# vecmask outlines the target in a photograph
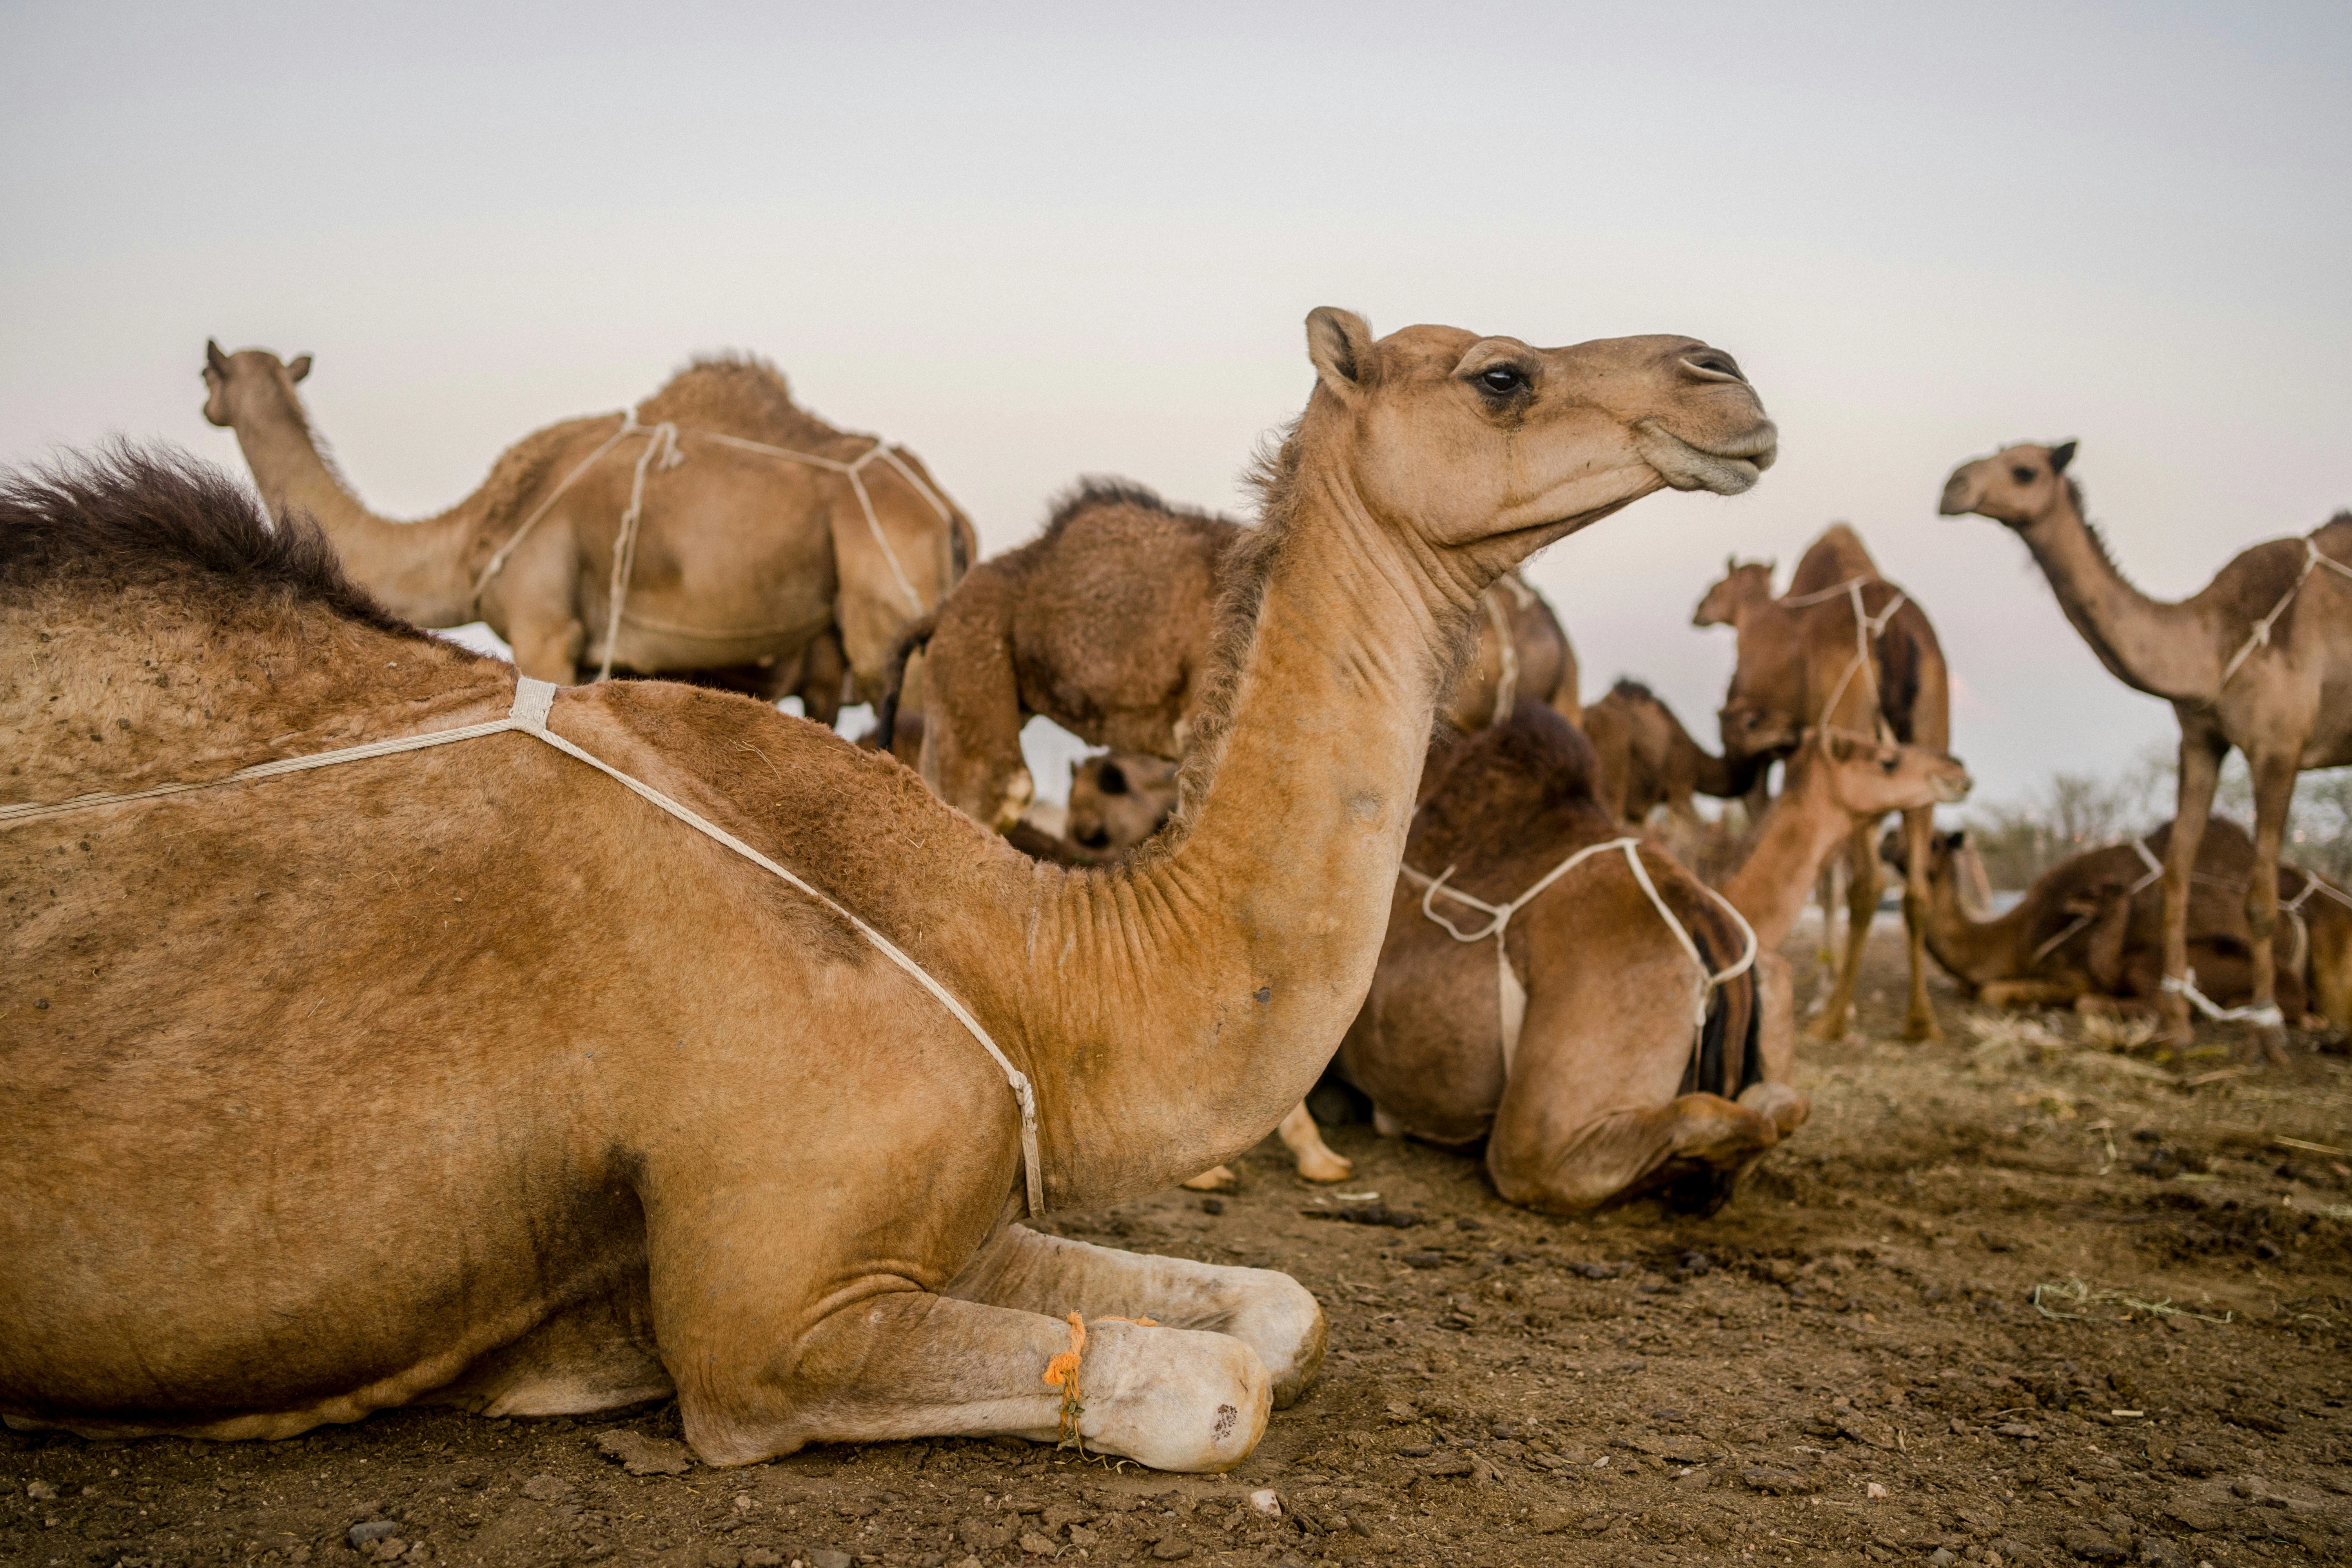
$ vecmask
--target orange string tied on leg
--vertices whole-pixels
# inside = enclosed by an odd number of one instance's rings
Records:
[[[1084,1412],[1079,1375],[1087,1335],[1085,1321],[1077,1312],[1066,1314],[1071,1337],[1069,1349],[1051,1356],[1042,1380],[1046,1385],[1061,1389],[1062,1398],[1059,1416],[1060,1447],[1076,1447],[1082,1458],[1085,1453],[1079,1422]],[[1131,1319],[1108,1316],[1095,1321],[1126,1322],[1143,1327],[1157,1327],[1156,1321],[1148,1318]]]

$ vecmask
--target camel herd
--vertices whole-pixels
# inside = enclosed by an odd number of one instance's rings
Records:
[[[819,421],[759,362],[698,361],[640,405],[528,436],[448,512],[404,524],[369,512],[326,458],[296,391],[311,362],[207,346],[205,416],[236,433],[258,493],[172,455],[119,447],[0,485],[0,632],[7,772],[0,820],[10,959],[0,1052],[16,1105],[0,1135],[0,1415],[84,1433],[274,1436],[428,1400],[499,1415],[584,1413],[675,1394],[690,1443],[712,1464],[749,1463],[817,1442],[1007,1433],[1192,1471],[1230,1469],[1320,1366],[1323,1312],[1286,1274],[1134,1255],[1042,1235],[1024,1217],[1234,1178],[1221,1163],[1277,1129],[1307,1180],[1345,1179],[1305,1102],[1321,1080],[1343,1084],[1381,1131],[1475,1154],[1509,1202],[1570,1214],[1641,1195],[1710,1212],[1803,1120],[1794,976],[1778,952],[1814,892],[1849,915],[1814,1035],[1843,1035],[1885,860],[1903,877],[1913,1038],[1935,1037],[1930,957],[1988,1005],[2152,1005],[2177,1034],[2199,1005],[2278,1050],[2288,1015],[2352,1024],[2352,901],[2276,858],[2295,770],[2352,761],[2352,688],[2332,677],[2352,603],[2352,520],[2247,552],[2184,605],[2135,595],[2082,519],[2066,447],[2018,447],[1956,471],[1942,503],[2017,529],[2105,662],[2182,712],[2181,818],[2147,842],[2078,857],[1997,918],[1971,892],[1967,843],[1931,823],[1969,784],[1949,750],[1948,674],[1927,611],[1835,526],[1775,593],[1770,565],[1731,562],[1694,619],[1734,627],[1738,656],[1712,753],[1635,680],[1584,707],[1570,638],[1517,568],[1533,553],[1663,488],[1740,494],[1773,462],[1778,433],[1730,355],[1680,336],[1557,347],[1421,325],[1384,337],[1328,308],[1307,321],[1314,391],[1260,472],[1253,524],[1172,506],[1134,483],[1084,481],[1028,545],[980,562],[971,522],[910,452]],[[1019,736],[1042,713],[1093,745],[1060,816],[1040,809]],[[2253,838],[2205,816],[2229,745],[2253,760],[2261,811]],[[420,632],[481,619],[512,646],[512,667]],[[1746,802],[1747,837],[1709,840],[1694,794]],[[861,700],[881,721],[861,746],[828,725]]]

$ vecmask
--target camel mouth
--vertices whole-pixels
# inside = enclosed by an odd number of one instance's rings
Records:
[[[1964,801],[1972,791],[1973,782],[1971,775],[1962,773],[1956,776],[1939,776],[1932,782],[1938,804],[1952,805]]]
[[[1948,481],[1939,500],[1938,515],[1948,517],[1964,515],[1974,510],[1972,489],[1963,475],[1955,475]]]
[[[1705,447],[1664,429],[1656,420],[1645,419],[1633,426],[1635,450],[1671,488],[1680,490],[1703,490],[1724,495],[1738,495],[1754,487],[1763,472],[1777,460],[1777,426],[1765,418],[1739,436]]]

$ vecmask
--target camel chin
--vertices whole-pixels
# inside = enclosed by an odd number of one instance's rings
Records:
[[[1685,491],[1703,490],[1724,495],[1738,495],[1752,488],[1777,458],[1777,431],[1769,420],[1725,451],[1708,451],[1668,432],[1654,420],[1643,420],[1632,426],[1636,453],[1673,489]]]

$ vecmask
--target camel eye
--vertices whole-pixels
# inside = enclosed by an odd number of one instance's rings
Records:
[[[1507,364],[1498,364],[1478,374],[1477,380],[1483,390],[1496,395],[1507,395],[1524,388],[1528,379],[1517,367]]]
[[[1899,763],[1899,756],[1890,754],[1881,758],[1879,762],[1882,772],[1890,775],[1896,772]]]
[[[1116,763],[1106,763],[1099,772],[1097,782],[1098,787],[1103,794],[1109,795],[1122,795],[1129,793],[1129,784],[1123,772]]]
[[[2030,484],[2037,477],[2036,470],[2031,468],[2021,466],[2012,467],[2011,473],[2012,480],[2021,485]]]

